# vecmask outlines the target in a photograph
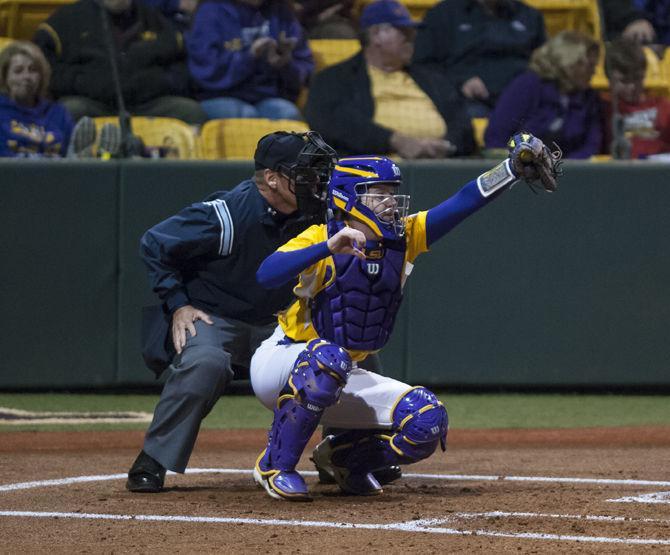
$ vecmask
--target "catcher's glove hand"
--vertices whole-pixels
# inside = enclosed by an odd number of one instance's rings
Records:
[[[535,186],[537,181],[541,182],[541,187],[548,192],[554,192],[557,188],[557,180],[562,174],[561,165],[562,151],[555,142],[553,146],[555,151],[550,150],[541,140],[529,133],[521,132],[512,137],[508,142],[509,156],[513,170],[519,177],[524,179],[533,192],[537,192]]]

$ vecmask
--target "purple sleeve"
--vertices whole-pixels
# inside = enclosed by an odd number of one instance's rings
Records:
[[[66,108],[62,105],[58,104],[61,113],[60,126],[63,136],[61,148],[61,156],[66,157],[68,148],[72,133],[74,125],[71,117],[69,113]]]
[[[600,102],[595,92],[591,95],[589,108],[584,123],[585,131],[584,135],[585,139],[582,147],[570,153],[570,158],[575,159],[586,159],[600,152],[602,145],[602,135],[603,137],[601,109]]]
[[[241,47],[239,20],[234,11],[226,9],[225,5],[214,2],[205,2],[196,10],[191,30],[188,34],[187,45],[190,72],[196,83],[206,90],[227,90],[248,79],[255,72],[256,62],[248,47]]]
[[[277,288],[293,279],[302,271],[318,261],[325,258],[331,254],[328,248],[326,240],[322,242],[299,250],[286,252],[280,251],[276,251],[264,260],[261,264],[256,274],[257,281],[262,286],[268,289]]]
[[[538,79],[535,74],[527,72],[514,79],[503,91],[489,117],[489,122],[485,134],[485,148],[504,148],[509,138],[519,131],[530,112],[536,104],[535,97],[538,90]]]
[[[297,88],[298,89],[306,84],[314,69],[314,62],[312,53],[301,27],[297,20],[293,20],[290,24],[287,36],[297,38],[297,42],[292,54],[292,58],[290,62],[280,70],[281,79],[289,90]]]

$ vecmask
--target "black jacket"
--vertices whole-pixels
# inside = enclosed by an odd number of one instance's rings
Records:
[[[83,96],[109,104],[114,105],[116,96],[104,30],[100,4],[94,0],[80,0],[76,3],[61,7],[38,27],[34,40],[43,51],[52,67],[51,90],[55,97],[68,96]],[[131,105],[146,102],[165,95],[185,95],[188,91],[188,76],[181,34],[156,10],[134,0],[130,12],[119,15],[109,15],[110,27],[116,40],[119,74],[125,102]]]
[[[544,20],[541,12],[517,0],[500,0],[499,11],[494,15],[490,14],[475,0],[444,0],[429,10],[417,34],[414,60],[419,63],[433,63],[441,65],[443,74],[460,88],[464,82],[475,76],[480,77],[491,94],[491,105],[510,81],[526,69],[531,53],[546,41]]]
[[[310,86],[308,99],[304,112],[311,129],[320,132],[325,140],[342,155],[367,153],[376,154],[390,153],[391,148],[389,143],[393,130],[377,125],[374,121],[374,101],[371,94],[371,85],[364,56],[360,53],[353,57],[318,73]],[[457,155],[468,155],[474,151],[475,145],[471,123],[465,107],[464,100],[453,85],[431,67],[413,64],[405,69],[419,87],[424,91],[435,105],[447,125],[447,139],[457,147]]]
[[[605,31],[605,39],[614,39],[624,30],[626,26],[636,20],[643,19],[651,20],[649,15],[642,10],[638,9],[632,0],[600,0],[600,12],[603,16]]]
[[[166,311],[170,313],[187,304],[223,318],[232,318],[256,325],[270,324],[276,319],[275,314],[289,305],[292,300],[295,280],[276,289],[267,289],[256,283],[256,272],[262,261],[280,246],[309,227],[309,223],[294,216],[284,216],[272,208],[259,192],[254,182],[247,179],[232,190],[213,194],[204,201],[193,204],[148,230],[141,239],[140,252],[148,271],[152,287],[166,306]]]

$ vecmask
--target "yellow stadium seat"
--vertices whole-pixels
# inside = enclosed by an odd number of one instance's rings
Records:
[[[212,120],[205,123],[200,134],[202,157],[207,160],[228,159],[249,160],[253,158],[258,139],[267,134],[279,130],[285,131],[305,132],[310,130],[305,122],[293,120],[272,120],[260,118],[231,118]]]
[[[313,39],[308,42],[315,61],[315,73],[323,69],[341,62],[353,56],[361,49],[360,42],[356,39]],[[308,91],[307,87],[303,87],[295,104],[302,110],[306,103],[308,95]]]
[[[604,66],[605,52],[605,47],[601,44],[600,56],[594,75],[591,80],[591,88],[602,91],[609,89],[609,84],[608,79],[606,75]]]
[[[12,43],[15,39],[14,39],[7,37],[2,36],[1,38],[0,36],[0,51],[1,51],[7,46]]]
[[[551,37],[564,30],[571,30],[583,32],[597,40],[602,40],[601,21],[598,0],[524,0],[525,3],[541,11],[544,17],[547,34]]]
[[[484,117],[480,117],[478,118],[472,118],[472,125],[476,143],[479,148],[482,149],[484,148],[484,134],[488,125],[488,118]]]
[[[149,152],[159,157],[183,159],[199,159],[199,147],[196,133],[192,127],[183,121],[174,118],[134,116],[130,119],[133,133],[142,139]],[[94,119],[98,133],[105,123],[118,124],[118,117],[99,117]]]
[[[645,46],[643,47],[647,63],[647,67],[644,80],[644,87],[647,91],[664,96],[670,96],[670,68],[665,60],[660,60],[651,48]],[[601,57],[591,82],[591,87],[597,90],[604,91],[609,89],[609,83],[605,72],[604,63],[604,55],[601,48]]]
[[[400,0],[400,2],[406,6],[412,18],[418,21],[423,20],[425,13],[441,0]],[[374,1],[375,0],[358,0],[357,5],[358,13],[363,10],[366,5]]]
[[[645,75],[644,84],[645,89],[661,94],[665,96],[670,96],[670,74],[667,67],[663,62],[650,47],[643,47],[647,62],[647,67]]]
[[[599,163],[606,163],[612,161],[612,156],[608,154],[598,154],[590,157],[589,160],[590,162]]]
[[[345,60],[356,54],[361,49],[360,42],[355,39],[313,39],[309,41],[309,45],[314,57],[315,63],[315,73],[325,68]]]
[[[75,0],[0,0],[0,34],[16,39],[31,40],[39,24],[45,20],[58,8],[64,5],[73,3]]]

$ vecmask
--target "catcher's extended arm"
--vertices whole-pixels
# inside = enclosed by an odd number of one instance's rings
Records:
[[[527,132],[521,132],[516,134],[508,141],[509,159],[514,172],[527,183],[533,192],[537,192],[536,187],[538,180],[542,189],[553,193],[558,187],[557,179],[562,175],[561,165],[562,161],[562,152],[556,143],[553,144],[554,150],[550,150],[540,139]]]

